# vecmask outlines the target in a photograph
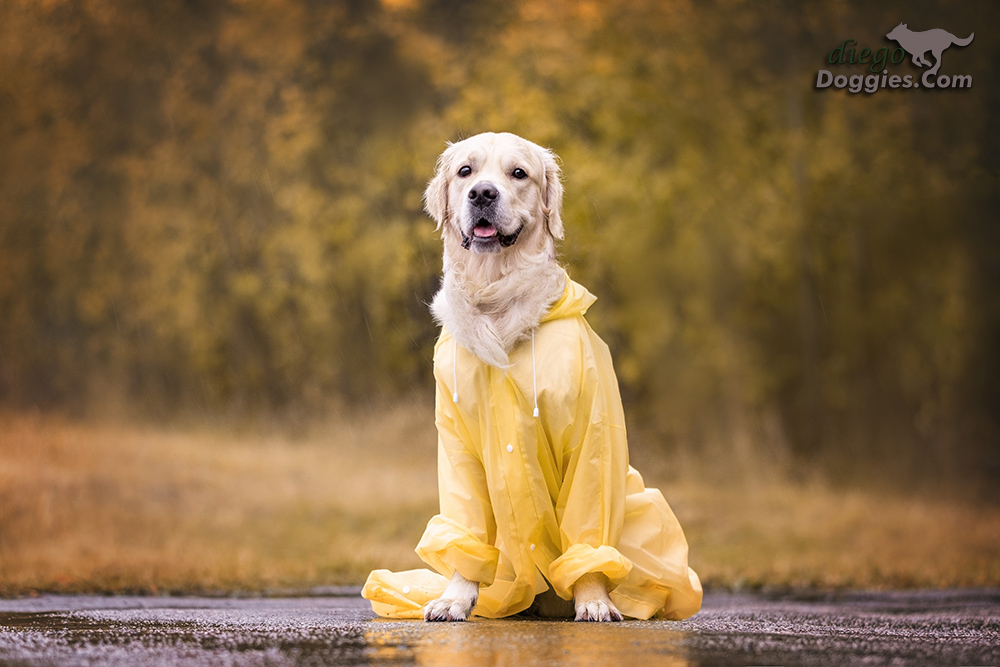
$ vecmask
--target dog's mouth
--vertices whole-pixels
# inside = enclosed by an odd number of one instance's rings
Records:
[[[473,227],[471,237],[462,233],[462,247],[469,250],[475,243],[476,249],[497,251],[501,247],[508,247],[514,244],[523,229],[523,225],[510,234],[502,234],[494,224],[484,218],[480,218]]]
[[[488,239],[496,236],[498,232],[495,226],[485,219],[481,218],[477,222],[473,229],[473,235],[478,238]]]

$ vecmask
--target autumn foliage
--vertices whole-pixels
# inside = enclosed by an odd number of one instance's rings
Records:
[[[385,403],[430,391],[430,352],[437,331],[426,309],[440,273],[440,244],[421,206],[422,189],[445,142],[486,130],[510,130],[555,150],[564,161],[566,239],[560,252],[572,275],[600,297],[588,317],[612,348],[632,428],[650,448],[717,460],[719,465],[820,466],[834,476],[861,473],[995,481],[1000,477],[997,416],[1000,412],[1000,263],[996,43],[983,38],[946,53],[943,72],[974,74],[972,89],[862,93],[813,87],[831,49],[850,38],[877,46],[903,16],[962,35],[1000,22],[994,3],[786,3],[778,9],[737,1],[625,0],[617,2],[467,2],[440,0],[203,2],[118,0],[13,0],[0,4],[0,401],[9,406],[99,413],[112,405],[145,419],[167,420],[192,410],[234,417],[313,418],[334,404]]]

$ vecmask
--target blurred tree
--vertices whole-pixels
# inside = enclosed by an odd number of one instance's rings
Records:
[[[224,2],[16,1],[0,6],[0,397],[6,404],[95,408],[112,400],[162,420],[189,406],[234,414],[316,415],[336,401],[388,400],[430,386],[429,351],[436,332],[426,310],[440,271],[440,245],[421,209],[421,191],[445,142],[485,130],[510,130],[555,149],[565,161],[567,239],[562,250],[572,274],[601,297],[590,318],[613,349],[634,429],[673,452],[690,452],[735,468],[821,465],[834,476],[882,475],[888,466],[904,477],[1000,479],[997,363],[1000,316],[996,227],[998,93],[986,84],[996,72],[997,48],[985,39],[949,56],[948,65],[975,73],[972,90],[848,92],[813,87],[829,51],[848,37],[875,47],[902,16],[964,33],[997,17],[991,3],[783,4],[766,10],[740,0],[511,3],[432,0]]]

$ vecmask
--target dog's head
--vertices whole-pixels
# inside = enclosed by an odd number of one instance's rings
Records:
[[[518,244],[550,243],[564,237],[561,217],[562,189],[559,167],[554,154],[549,150],[510,133],[483,133],[450,145],[439,158],[435,175],[426,189],[424,198],[426,211],[434,218],[446,241],[476,253],[499,253]]]

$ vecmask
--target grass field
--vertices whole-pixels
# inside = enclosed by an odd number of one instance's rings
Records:
[[[413,549],[436,505],[435,438],[430,405],[408,406],[340,421],[339,425],[298,437],[252,435],[195,427],[161,430],[118,424],[80,423],[36,415],[0,415],[0,596],[41,592],[173,592],[296,591],[316,586],[362,583],[370,569],[420,567]],[[691,545],[691,563],[709,586],[851,588],[1000,586],[1000,508],[929,498],[905,498],[859,491],[836,491],[818,483],[709,483],[695,479],[665,479],[649,452],[638,452],[648,485],[660,486],[685,528]]]

